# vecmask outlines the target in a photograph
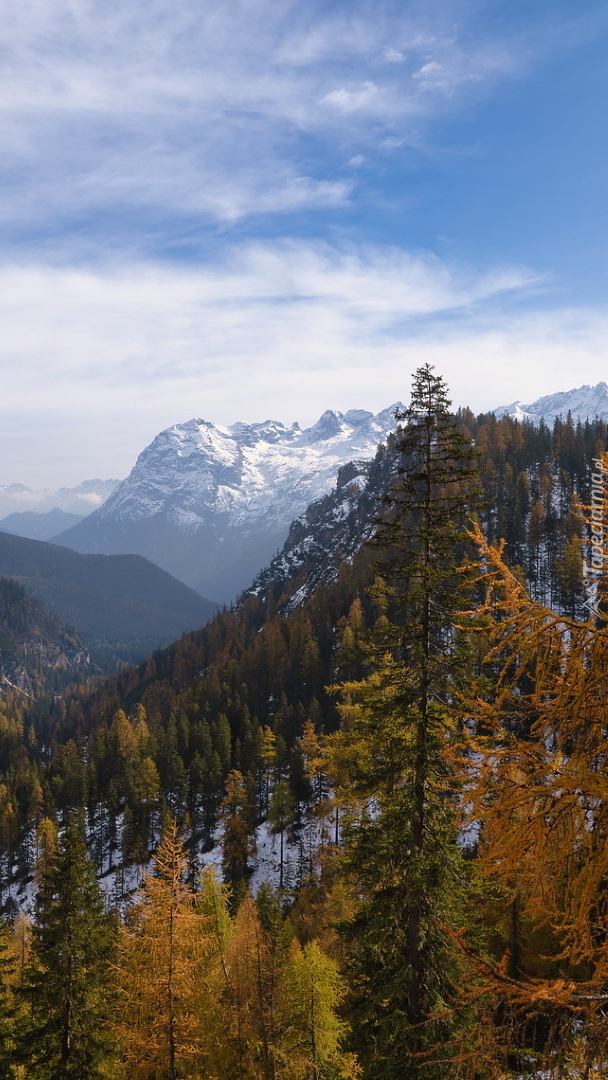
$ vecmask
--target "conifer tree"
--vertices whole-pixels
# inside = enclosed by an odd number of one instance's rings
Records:
[[[235,1072],[252,1080],[272,1080],[275,1075],[274,1049],[277,975],[273,957],[270,937],[262,927],[256,907],[251,895],[247,894],[237,910],[227,947],[227,963],[230,971],[229,988],[232,1046],[235,1053]]]
[[[283,890],[285,874],[285,838],[293,839],[293,828],[295,811],[293,793],[287,779],[281,777],[275,785],[272,794],[268,814],[271,835],[279,837],[279,887]]]
[[[456,616],[463,603],[460,593],[466,527],[478,502],[476,454],[450,410],[445,386],[428,365],[415,372],[410,408],[397,416],[406,425],[397,432],[400,481],[387,496],[385,513],[379,523],[375,544],[381,552],[375,596],[383,612],[366,650],[371,674],[361,682],[342,684],[343,731],[336,737],[332,757],[340,787],[339,796],[347,811],[342,821],[346,863],[361,903],[346,928],[350,944],[351,1007],[363,1063],[370,1078],[449,1076],[450,1045],[458,1029],[457,986],[462,977],[459,956],[444,927],[457,926],[464,920],[466,868],[457,841],[456,811],[457,773],[455,762],[460,735],[459,713],[451,708],[462,671]]]
[[[225,882],[237,890],[243,891],[251,871],[250,859],[255,851],[255,837],[252,816],[252,807],[245,779],[239,770],[231,770],[226,779],[226,791],[220,807],[219,821],[221,826],[222,846],[222,863]]]
[[[354,1056],[343,1051],[342,1046],[347,1030],[346,1024],[339,1018],[338,1009],[344,994],[344,987],[336,964],[322,950],[314,939],[302,948],[297,941],[292,942],[282,970],[279,1015],[280,1029],[277,1052],[277,1076],[283,1080],[338,1080],[357,1077],[360,1073]]]
[[[197,953],[205,920],[195,909],[194,896],[187,884],[187,857],[174,822],[169,822],[165,829],[155,857],[154,873],[146,875],[137,900],[120,935],[118,959],[115,970],[120,1013],[115,1022],[129,1076],[135,1080],[175,1080],[180,1076],[198,1076],[197,1065],[200,1052],[195,1002]]]
[[[105,1068],[112,1055],[112,1042],[108,1029],[109,989],[109,964],[113,949],[114,929],[112,920],[106,915],[104,901],[96,880],[94,867],[89,857],[82,829],[74,817],[70,815],[55,854],[50,859],[40,884],[29,959],[24,975],[23,993],[29,1009],[21,1030],[16,1056],[27,1063],[27,1077],[49,1080],[95,1080],[106,1075]]]
[[[501,548],[490,545],[477,530],[487,592],[484,612],[490,617],[488,662],[494,669],[493,685],[484,684],[469,701],[468,710],[478,727],[467,793],[472,818],[479,829],[479,859],[482,869],[503,891],[502,919],[511,925],[495,942],[495,964],[479,966],[506,1023],[496,1031],[499,1042],[524,1048],[529,1062],[531,1048],[544,1059],[542,1066],[560,1075],[603,1075],[608,1065],[608,1025],[604,1013],[608,975],[608,785],[606,735],[608,728],[608,627],[591,614],[585,623],[561,615],[531,598],[522,583],[505,562]],[[581,1071],[564,1072],[566,1058],[574,1055]],[[489,910],[494,923],[501,908],[495,902]],[[608,490],[604,484],[604,512],[608,511]],[[607,597],[605,578],[598,595]]]
[[[229,959],[233,934],[233,922],[229,911],[230,889],[219,881],[212,866],[206,866],[201,874],[199,894],[197,898],[197,910],[205,920],[207,931],[202,942],[197,980],[196,1007],[208,1074],[229,1077],[238,1072],[239,1054],[234,1045],[238,1040],[238,1018],[234,1006],[233,978]]]
[[[17,1012],[15,997],[15,979],[16,961],[9,948],[8,928],[5,920],[0,920],[0,1080],[14,1080],[14,1050],[15,1020]]]

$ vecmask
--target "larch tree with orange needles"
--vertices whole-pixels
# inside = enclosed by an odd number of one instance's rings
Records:
[[[519,1019],[519,1041],[545,1058],[546,1069],[562,1070],[569,1051],[587,1060],[586,1068],[608,1069],[608,844],[608,623],[601,616],[607,584],[608,562],[601,561],[602,574],[596,576],[599,619],[593,611],[586,623],[565,617],[532,600],[503,557],[500,547],[490,546],[478,529],[476,537],[485,569],[486,600],[483,610],[488,619],[490,644],[486,662],[494,669],[494,684],[471,696],[467,705],[477,730],[471,767],[470,812],[480,827],[479,857],[486,874],[503,889],[505,909],[510,913],[511,931],[505,936],[503,961],[486,968],[486,977],[510,1018],[509,1040],[516,1043],[514,1017]],[[608,523],[608,501],[603,483],[603,512]]]
[[[203,1050],[197,1018],[197,968],[207,921],[195,906],[195,897],[187,885],[187,857],[175,824],[171,822],[165,829],[155,856],[154,872],[146,875],[136,902],[129,912],[126,924],[121,932],[115,978],[119,1012],[116,1017],[116,1032],[121,1041],[128,1075],[134,1080],[174,1080],[185,1075],[193,1079],[201,1075]]]

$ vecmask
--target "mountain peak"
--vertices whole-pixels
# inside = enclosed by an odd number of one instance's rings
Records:
[[[342,414],[333,410],[326,410],[315,424],[309,428],[305,430],[304,434],[307,438],[307,441],[312,444],[316,442],[330,439],[344,432],[348,426],[343,423],[344,418]]]
[[[55,539],[79,551],[105,554],[131,552],[144,555],[215,601],[230,601],[246,585],[284,542],[292,520],[304,511],[309,503],[332,490],[340,467],[353,460],[370,459],[395,425],[394,407],[375,416],[367,410],[351,409],[345,414],[328,408],[314,425],[303,430],[297,422],[288,427],[273,418],[253,423],[238,422],[227,428],[196,418],[161,431],[139,456],[131,474],[93,515]]]
[[[558,417],[564,418],[570,413],[574,422],[597,418],[608,421],[608,384],[602,381],[593,386],[586,384],[568,391],[563,391],[541,397],[532,403],[526,404],[518,400],[509,405],[496,408],[492,411],[498,419],[507,415],[519,420],[528,420],[534,423],[539,423],[541,419],[550,424]]]
[[[345,422],[356,427],[360,426],[374,419],[373,413],[366,410],[356,409],[352,409],[343,415]]]

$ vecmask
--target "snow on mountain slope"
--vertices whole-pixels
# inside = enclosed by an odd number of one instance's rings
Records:
[[[573,421],[599,418],[608,421],[608,385],[603,381],[594,386],[584,385],[578,388],[541,397],[531,404],[525,404],[519,401],[493,410],[497,418],[509,415],[521,421],[528,420],[538,424],[542,418],[550,426],[558,415],[565,419],[570,411]]]
[[[341,564],[351,561],[363,545],[371,539],[376,527],[375,521],[380,511],[380,499],[395,479],[396,454],[393,440],[389,437],[387,445],[380,445],[373,461],[348,463],[339,470],[336,487],[309,505],[305,511],[293,521],[282,550],[256,578],[251,587],[242,594],[242,600],[253,593],[266,600],[271,593],[281,614],[288,614],[305,601],[319,585],[325,585],[336,579]]]
[[[315,425],[303,430],[296,424],[289,428],[275,421],[223,428],[197,418],[162,431],[139,457],[132,472],[103,505],[81,523],[61,534],[54,541],[84,552],[142,554],[214,600],[229,601],[247,585],[284,542],[291,522],[313,501],[333,488],[339,468],[353,459],[372,459],[378,445],[395,426],[395,405],[376,415],[364,410],[352,410],[344,414],[327,410]]]

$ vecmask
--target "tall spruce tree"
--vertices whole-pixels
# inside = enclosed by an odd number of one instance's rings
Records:
[[[16,1058],[27,1063],[27,1076],[49,1080],[93,1080],[107,1076],[106,1066],[111,1057],[112,1043],[107,1025],[109,1002],[109,964],[113,948],[114,924],[107,914],[80,824],[72,815],[68,821],[56,852],[49,861],[41,879],[29,963],[25,973],[23,992],[30,1009],[19,1034]]]
[[[457,842],[457,765],[462,726],[453,704],[463,662],[456,621],[462,606],[463,560],[466,553],[466,529],[479,501],[476,452],[452,414],[444,383],[427,365],[415,373],[410,407],[396,417],[404,423],[395,436],[400,460],[398,481],[387,496],[375,540],[380,554],[375,595],[382,613],[367,645],[368,678],[341,685],[343,729],[335,739],[334,764],[346,813],[342,821],[346,868],[353,879],[359,901],[356,913],[345,928],[350,944],[351,1003],[361,1059],[369,1079],[459,1075],[457,985],[462,979],[461,960],[447,928],[461,926],[465,918],[467,866]]]

